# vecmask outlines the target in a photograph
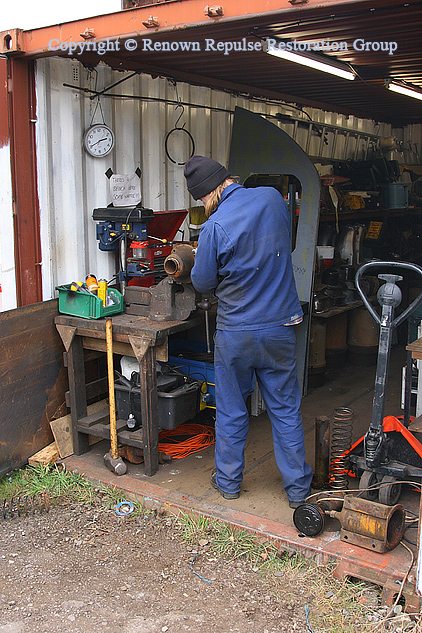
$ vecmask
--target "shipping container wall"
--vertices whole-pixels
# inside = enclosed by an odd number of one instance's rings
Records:
[[[7,69],[7,60],[3,56],[0,60],[0,179],[0,214],[1,218],[0,227],[0,311],[12,309],[17,305],[15,269],[14,236],[12,190],[11,157],[9,121],[8,112],[8,92]]]
[[[11,165],[10,158],[10,146],[8,143],[2,144],[0,141],[0,211],[1,215],[0,230],[0,311],[12,309],[17,307],[15,268],[14,245],[13,210],[12,199]]]
[[[83,279],[90,272],[111,280],[115,272],[114,254],[99,251],[92,213],[94,208],[109,205],[111,199],[106,171],[110,168],[117,174],[132,174],[138,166],[142,172],[141,186],[144,205],[156,211],[187,208],[199,205],[187,194],[183,173],[183,163],[192,153],[192,136],[195,154],[203,154],[227,164],[230,142],[233,112],[236,105],[267,116],[296,140],[309,155],[321,158],[321,165],[333,158],[365,158],[371,146],[364,134],[391,135],[392,131],[388,125],[308,108],[306,116],[293,106],[248,99],[223,92],[145,75],[136,75],[109,91],[100,100],[90,97],[90,93],[64,86],[64,84],[99,91],[130,74],[113,71],[102,63],[90,72],[77,61],[56,58],[38,60],[36,73],[38,186],[40,203],[43,262],[43,291],[45,299],[53,298],[55,286]],[[92,158],[83,149],[83,134],[90,124],[104,122],[113,129],[116,137],[115,148],[106,158]],[[350,130],[350,134],[332,132],[332,125]],[[277,113],[291,115],[291,120],[276,121]],[[318,125],[309,130],[310,119]],[[186,235],[189,226],[185,223],[183,227]],[[190,105],[177,106],[180,101]]]

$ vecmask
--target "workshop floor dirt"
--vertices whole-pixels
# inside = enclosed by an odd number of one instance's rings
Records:
[[[197,454],[162,465],[153,477],[145,477],[142,465],[128,464],[128,473],[118,478],[105,468],[102,457],[109,447],[103,442],[92,446],[90,452],[78,457],[73,456],[65,460],[68,468],[75,470],[93,480],[118,487],[127,492],[128,497],[143,498],[146,506],[159,511],[177,512],[178,508],[194,511],[206,516],[212,516],[249,529],[321,560],[338,560],[343,573],[383,584],[402,579],[409,566],[409,554],[400,546],[385,556],[340,542],[339,522],[330,518],[323,533],[315,538],[301,538],[293,524],[292,516],[275,463],[272,445],[271,428],[267,414],[251,418],[246,451],[246,465],[239,500],[226,501],[210,486],[210,475],[214,465],[214,448],[210,447]],[[323,387],[311,389],[302,402],[307,458],[310,465],[314,467],[315,416],[332,415],[334,408],[351,407],[354,412],[353,440],[360,438],[368,427],[371,417],[375,367],[361,367],[346,365],[340,369],[329,370]],[[392,352],[385,410],[386,414],[401,415],[401,373],[405,360],[405,351],[398,349]],[[402,494],[401,503],[415,513],[419,512],[419,494],[408,490]]]

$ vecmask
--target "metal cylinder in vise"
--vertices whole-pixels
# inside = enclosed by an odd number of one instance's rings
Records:
[[[168,257],[164,260],[164,269],[168,276],[172,277],[176,281],[180,283],[187,283],[191,281],[190,277],[190,273],[193,266],[196,249],[188,244],[179,244],[174,246],[172,251]]]

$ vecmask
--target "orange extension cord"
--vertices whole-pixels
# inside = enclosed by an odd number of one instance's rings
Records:
[[[176,459],[180,459],[192,454],[200,451],[215,443],[215,434],[214,429],[204,425],[191,423],[178,425],[175,429],[161,431],[159,435],[159,441],[158,450]],[[182,437],[186,438],[186,436],[191,436],[186,439],[179,439]]]

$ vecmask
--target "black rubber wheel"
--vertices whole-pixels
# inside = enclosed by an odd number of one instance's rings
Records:
[[[371,501],[377,501],[379,494],[379,489],[367,490],[373,486],[373,485],[378,483],[377,473],[370,471],[364,471],[361,477],[359,485],[359,490],[366,491],[359,495],[362,498],[367,499]]]
[[[402,489],[402,484],[397,482],[396,478],[392,476],[386,475],[381,479],[381,484],[390,484],[384,486],[379,489],[379,502],[385,505],[391,506],[395,505],[398,501],[400,497]]]
[[[303,503],[294,511],[293,518],[295,526],[301,534],[311,537],[318,535],[323,530],[325,523],[325,517],[324,513],[318,505],[310,503]]]

